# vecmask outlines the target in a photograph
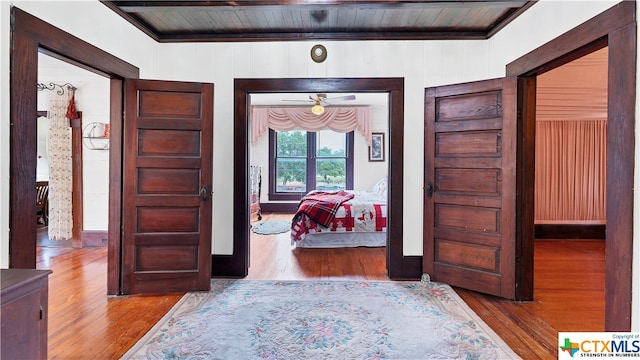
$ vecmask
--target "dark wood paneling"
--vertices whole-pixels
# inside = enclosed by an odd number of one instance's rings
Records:
[[[631,273],[633,237],[633,203],[632,196],[635,147],[633,136],[635,124],[636,68],[637,49],[636,26],[636,1],[623,1],[600,14],[507,65],[506,71],[509,76],[535,76],[606,46],[609,46],[608,79],[607,187],[606,272],[606,304],[605,331],[629,331],[631,327]],[[521,78],[519,82],[523,109],[519,123],[521,140],[518,170],[519,176],[520,196],[527,196],[531,205],[524,204],[522,198],[517,200],[522,211],[519,217],[519,251],[532,254],[534,216],[532,212],[534,179],[532,172],[535,165],[534,155],[535,127],[535,83],[528,78]],[[520,275],[528,277],[528,270]],[[531,265],[531,260],[523,259]]]
[[[523,0],[511,1],[470,2],[442,1],[407,1],[385,0],[355,1],[350,0],[304,1],[236,1],[232,3],[221,1],[101,1],[106,5],[154,39],[161,42],[206,41],[277,41],[310,39],[363,40],[485,39],[494,34],[536,2]]]

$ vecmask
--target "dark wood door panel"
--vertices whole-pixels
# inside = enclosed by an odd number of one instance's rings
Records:
[[[515,208],[515,79],[495,79],[472,83],[453,85],[427,89],[425,93],[425,213],[423,269],[433,280],[513,299],[515,292],[515,221],[513,213]]]
[[[437,101],[437,112],[438,121],[470,120],[474,120],[499,117],[501,113],[501,93],[498,91],[490,91],[482,93],[475,93],[472,95],[459,95],[443,97]]]
[[[164,91],[146,90],[141,89],[138,93],[139,100],[138,113],[138,117],[148,117],[161,118],[165,117],[172,118],[180,117],[181,118],[200,118],[202,115],[201,95],[199,90],[191,92]]]
[[[436,170],[435,177],[435,187],[437,192],[463,193],[469,196],[473,195],[494,196],[500,196],[501,185],[500,176],[500,169],[484,168],[486,169],[462,168],[441,168]]]
[[[467,268],[463,268],[459,265],[448,265],[437,263],[434,266],[434,272],[437,272],[443,278],[457,279],[455,286],[466,289],[488,294],[499,294],[503,291],[502,278],[500,275],[487,272]]]
[[[137,222],[136,233],[182,232],[198,232],[199,228],[199,207],[167,207],[159,205],[154,207],[148,206],[138,206],[137,211]]]
[[[436,239],[436,263],[442,265],[447,264],[455,266],[461,265],[470,269],[476,269],[482,271],[488,271],[494,273],[499,273],[499,249],[495,247],[479,245],[440,239]]]
[[[445,228],[463,230],[468,232],[493,233],[500,233],[500,210],[496,208],[484,207],[461,206],[446,204],[435,204],[435,213],[434,226],[437,228]]]
[[[140,129],[138,132],[138,156],[200,156],[200,131],[169,130],[159,129]]]
[[[199,195],[200,173],[200,169],[184,169],[162,168],[140,168],[138,171],[138,194],[170,194],[193,195]]]
[[[144,272],[165,271],[169,270],[174,271],[185,271],[189,270],[198,272],[198,242],[193,242],[189,247],[184,241],[180,241],[180,245],[162,246],[153,245],[149,246],[141,245],[137,245],[137,258],[136,260],[138,272]]]
[[[123,260],[123,293],[207,290],[210,284],[211,268],[211,243],[212,209],[210,195],[212,180],[212,146],[213,85],[206,84],[137,80],[125,82],[126,102],[126,114],[134,115],[126,118],[125,145]]]
[[[439,157],[454,156],[459,157],[470,156],[499,157],[501,149],[501,133],[498,129],[493,131],[487,130],[482,131],[469,131],[462,133],[436,133],[435,155]]]

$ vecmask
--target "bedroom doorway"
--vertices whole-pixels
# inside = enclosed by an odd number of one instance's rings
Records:
[[[250,266],[248,278],[255,279],[262,277],[295,278],[301,274],[314,277],[331,277],[357,279],[368,277],[388,279],[386,272],[386,238],[384,233],[352,233],[307,234],[302,242],[291,240],[291,223],[301,197],[311,190],[332,191],[343,189],[348,191],[354,190],[357,197],[366,196],[365,191],[372,191],[379,179],[386,179],[388,168],[388,146],[382,146],[382,154],[371,160],[366,137],[357,129],[346,132],[332,130],[330,125],[320,131],[315,128],[318,121],[330,121],[332,114],[322,116],[307,114],[314,102],[309,100],[315,93],[251,93],[250,98],[250,107],[264,113],[271,110],[274,116],[284,121],[283,116],[301,121],[311,115],[314,128],[305,132],[300,128],[305,126],[304,121],[294,129],[279,123],[273,126],[287,129],[258,131],[253,126],[255,120],[250,118],[251,138],[249,153],[250,173]],[[368,124],[367,128],[383,141],[388,138],[389,110],[387,93],[333,93],[319,94],[327,101],[324,105],[344,116],[355,110],[362,112],[359,118]],[[270,225],[282,225],[282,229],[276,229]],[[269,234],[276,231],[285,231],[275,234]]]
[[[387,234],[387,249],[386,264],[389,277],[393,279],[414,278],[420,274],[420,262],[412,258],[406,259],[403,255],[403,243],[401,214],[402,210],[402,176],[403,150],[402,141],[404,126],[403,110],[404,104],[404,80],[400,78],[374,78],[340,79],[322,78],[318,79],[235,79],[235,143],[234,172],[236,179],[235,183],[244,185],[243,191],[234,191],[234,250],[231,259],[221,259],[220,263],[225,263],[227,272],[231,270],[235,276],[247,276],[249,265],[250,216],[249,211],[249,158],[249,126],[250,94],[269,93],[344,93],[375,92],[387,94],[389,107],[388,127],[389,131],[389,159],[387,172],[389,176],[389,193],[388,200],[389,206]],[[214,256],[214,275],[216,273]]]

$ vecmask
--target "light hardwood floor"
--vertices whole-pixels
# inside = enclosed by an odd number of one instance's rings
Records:
[[[555,359],[557,355],[557,331],[603,331],[604,317],[604,241],[568,241],[538,241],[535,248],[535,301],[525,303],[509,301],[456,288],[459,295],[524,359]],[[49,359],[118,359],[163,316],[184,294],[115,296],[106,296],[106,248],[75,249],[59,247],[38,247],[38,268],[53,270],[49,283]],[[253,235],[251,242],[251,265],[247,279],[343,279],[388,280],[385,267],[385,248],[330,249],[291,249],[287,233],[278,235]],[[266,214],[263,221],[283,216]]]

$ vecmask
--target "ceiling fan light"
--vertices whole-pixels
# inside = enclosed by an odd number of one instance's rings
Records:
[[[319,105],[315,105],[311,108],[311,112],[316,115],[321,115],[324,113],[325,109],[323,106]]]

